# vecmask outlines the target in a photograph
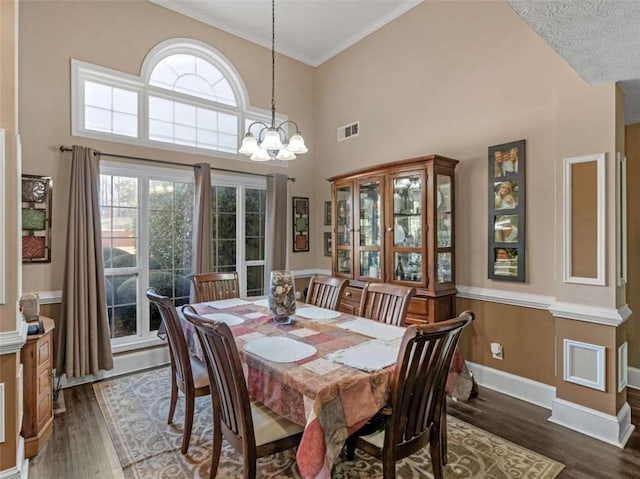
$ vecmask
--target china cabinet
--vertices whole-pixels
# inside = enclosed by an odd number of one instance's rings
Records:
[[[454,183],[454,168],[459,161],[435,155],[431,155],[367,168],[329,178],[332,189],[333,246],[332,261],[332,275],[350,280],[339,309],[352,314],[357,314],[363,286],[369,282],[387,282],[416,287],[417,293],[408,308],[407,322],[434,322],[454,317],[455,304]]]

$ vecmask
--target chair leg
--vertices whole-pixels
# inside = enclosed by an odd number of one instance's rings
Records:
[[[175,413],[178,396],[178,390],[175,378],[175,375],[172,375],[171,388],[171,394],[169,414],[167,423],[170,424],[173,422],[174,414]]]
[[[439,424],[438,425],[440,441],[441,460],[444,467],[448,462],[448,453],[447,426],[446,403],[446,398],[443,402],[442,412]]]
[[[255,479],[257,470],[257,459],[255,454],[249,454],[246,450],[243,451],[244,461],[244,479]]]
[[[350,437],[346,441],[345,445],[346,449],[346,456],[348,460],[354,460],[355,456],[355,447],[356,441],[355,439]]]
[[[440,434],[441,433],[437,432],[432,435],[432,440],[430,440],[430,453],[432,466],[432,470],[434,479],[443,479],[443,469],[442,452],[443,452],[440,441]]]
[[[214,421],[213,439],[212,456],[210,474],[210,479],[215,479],[218,467],[221,454],[222,440],[222,434],[219,426],[220,425],[216,426]]]
[[[184,432],[183,435],[182,448],[181,450],[182,454],[186,454],[188,450],[192,428],[193,423],[194,409],[194,396],[188,393],[186,396],[185,405]]]

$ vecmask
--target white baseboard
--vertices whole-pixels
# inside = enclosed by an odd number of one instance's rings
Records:
[[[618,447],[623,449],[635,427],[631,422],[631,410],[628,403],[624,405],[616,416],[607,414],[564,400],[555,398],[553,402],[552,415],[549,421]]]
[[[468,366],[479,385],[548,409],[552,409],[552,403],[556,396],[555,387],[488,367],[483,365],[467,361]]]
[[[164,346],[136,351],[132,351],[114,356],[114,369],[107,371],[102,371],[97,375],[91,375],[80,378],[73,378],[68,380],[64,374],[61,378],[60,383],[62,388],[65,388],[81,384],[94,382],[98,380],[114,377],[137,371],[169,364],[170,360],[169,356],[168,347]]]
[[[636,389],[640,389],[640,368],[628,367],[628,374],[627,387],[630,387]]]

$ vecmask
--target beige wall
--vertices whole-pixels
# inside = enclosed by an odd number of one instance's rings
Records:
[[[20,107],[23,138],[23,173],[54,176],[52,263],[24,265],[24,291],[58,290],[62,288],[63,263],[68,199],[67,180],[69,174],[70,154],[61,155],[56,149],[61,144],[80,144],[95,147],[106,152],[190,163],[205,161],[219,167],[265,173],[271,169],[248,161],[236,161],[70,137],[70,62],[73,58],[136,75],[140,73],[141,64],[149,50],[161,41],[175,37],[189,37],[205,42],[219,51],[234,65],[245,83],[251,105],[270,110],[271,91],[270,70],[271,54],[266,49],[148,2],[101,2],[32,1],[21,3],[20,28],[21,53],[20,64],[21,84]],[[310,167],[316,158],[313,137],[313,68],[280,55],[276,60],[276,103],[278,112],[285,114],[298,123],[311,150],[285,168],[271,167],[272,171],[283,172],[297,179],[289,187],[289,195],[310,196],[313,205],[317,206]],[[289,254],[289,267],[296,269],[313,267],[315,261],[313,252]],[[286,237],[290,244],[291,236],[288,230]],[[314,240],[311,247],[320,246]],[[312,234],[317,225],[311,224]]]
[[[628,281],[626,287],[626,299],[630,309],[634,312],[628,322],[629,366],[640,368],[640,188],[634,185],[640,184],[640,124],[627,125],[626,132],[627,182],[627,203],[628,209],[627,213],[628,271]]]
[[[4,271],[0,271],[4,276],[5,304],[0,304],[0,331],[15,331],[17,327],[17,301],[20,294],[20,276],[19,249],[17,233],[18,222],[16,198],[18,193],[18,177],[20,173],[19,140],[17,125],[18,113],[15,108],[18,88],[16,81],[16,69],[18,53],[17,33],[16,29],[18,12],[18,2],[2,0],[0,4],[0,128],[5,130],[5,186],[0,190],[1,200],[0,208],[4,209],[5,219],[4,230],[0,230],[5,239],[5,254]],[[4,440],[0,445],[0,473],[16,466],[18,438],[21,426],[18,422],[19,379],[17,377],[19,371],[20,357],[19,353],[0,354],[0,383],[4,383],[3,411],[0,411],[4,418]]]
[[[314,70],[280,55],[277,60],[277,108],[300,124],[311,151],[292,163],[286,173],[298,179],[290,188],[290,195],[311,197],[311,252],[289,254],[291,269],[330,268],[330,259],[322,255],[322,232],[329,229],[322,225],[323,202],[329,199],[327,177],[359,168],[435,152],[461,161],[456,170],[457,184],[457,284],[552,296],[565,301],[615,308],[615,288],[609,279],[605,287],[564,284],[562,266],[562,158],[598,152],[607,153],[608,239],[614,230],[612,182],[616,144],[617,92],[613,85],[590,87],[503,2],[425,2]],[[57,144],[81,143],[110,152],[192,163],[204,157],[70,137],[69,60],[75,58],[137,75],[145,54],[158,42],[173,37],[192,37],[210,44],[230,60],[245,81],[252,105],[268,109],[270,97],[269,54],[265,49],[147,2],[31,2],[21,3],[21,127],[23,131],[24,173],[54,175],[53,259],[52,265],[27,265],[24,270],[25,291],[61,289],[67,199],[65,187],[70,161],[55,151]],[[523,138],[527,139],[527,275],[525,284],[487,280],[487,146]],[[467,345],[472,360],[548,384],[554,384],[554,322],[545,311],[472,302],[468,304],[483,312],[474,341]],[[360,121],[360,135],[338,144],[335,129],[353,121]],[[213,165],[266,172],[264,167],[251,163],[209,158]],[[506,359],[499,364],[488,357],[488,341],[502,340]],[[614,256],[607,248],[607,278],[613,278]],[[522,361],[508,352],[525,351]]]

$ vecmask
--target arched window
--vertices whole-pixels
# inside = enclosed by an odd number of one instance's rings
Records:
[[[269,113],[248,108],[247,94],[243,83],[234,67],[224,56],[208,45],[192,39],[172,39],[160,43],[149,52],[143,62],[139,77],[72,59],[72,135],[151,146],[159,148],[236,158],[241,134],[248,123],[256,120],[269,121]]]

